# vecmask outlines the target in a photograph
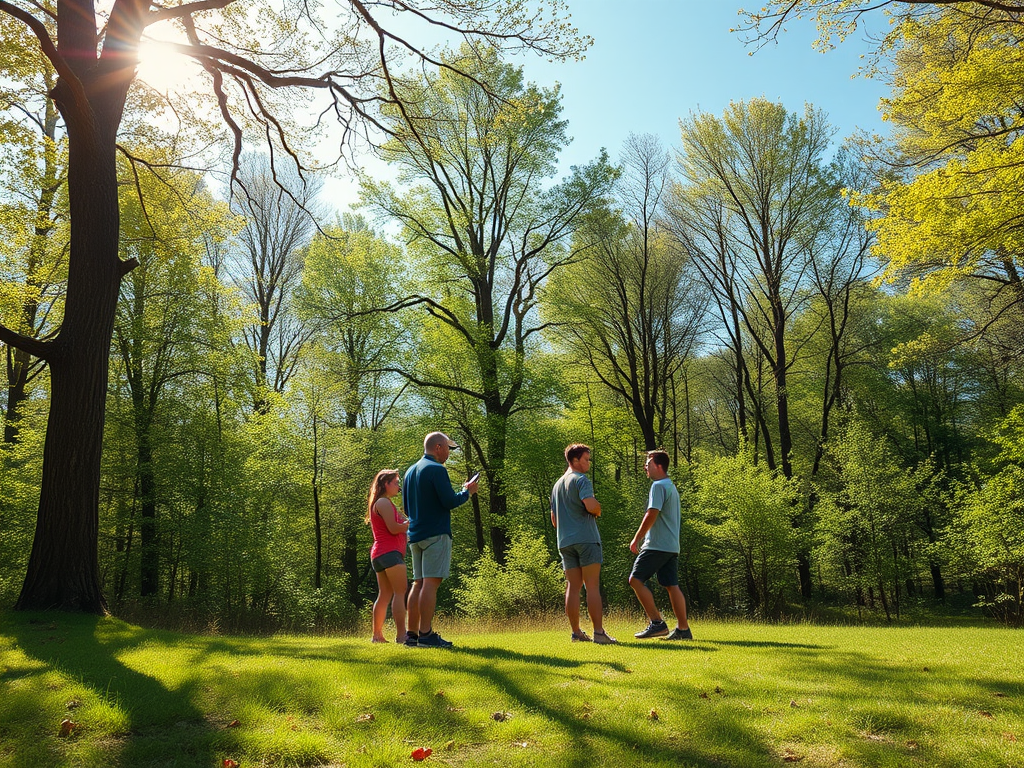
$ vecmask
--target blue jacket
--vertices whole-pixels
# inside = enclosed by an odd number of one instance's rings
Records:
[[[425,455],[405,473],[403,484],[403,508],[410,521],[408,535],[410,544],[434,536],[444,534],[451,536],[451,510],[465,503],[470,497],[469,491],[464,489],[457,494],[452,488],[448,473],[444,465],[429,455]]]

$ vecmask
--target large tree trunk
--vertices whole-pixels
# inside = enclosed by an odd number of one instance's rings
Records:
[[[79,56],[79,69],[96,94],[87,106],[62,77],[55,89],[55,98],[66,119],[69,145],[68,193],[70,206],[71,232],[67,298],[62,329],[45,354],[50,366],[51,398],[44,452],[38,520],[25,580],[16,608],[25,610],[54,608],[104,613],[107,606],[101,590],[98,561],[98,498],[110,348],[120,282],[127,266],[118,259],[119,214],[115,156],[115,139],[130,76],[125,81],[122,71],[98,68],[92,53],[92,71],[81,65],[96,37],[91,7],[84,21],[73,16],[84,9],[63,7],[60,11],[61,53]]]

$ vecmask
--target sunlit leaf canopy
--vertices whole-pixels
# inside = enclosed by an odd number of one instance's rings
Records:
[[[869,15],[882,10],[894,20],[934,13],[938,9],[947,9],[975,18],[990,17],[995,14],[1004,21],[1015,24],[1022,23],[1018,15],[1024,12],[1024,2],[1019,0],[908,0],[771,0],[755,11],[741,9],[739,13],[743,20],[739,29],[754,39],[762,41],[775,40],[780,32],[784,31],[787,22],[796,19],[811,19],[817,24],[820,36],[815,45],[824,50],[831,47],[859,29]],[[898,33],[886,35],[883,45],[893,42]]]

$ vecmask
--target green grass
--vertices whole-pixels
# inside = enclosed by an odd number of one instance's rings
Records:
[[[633,641],[634,623],[618,618],[608,626],[624,643],[615,647],[568,643],[568,630],[557,620],[498,633],[444,625],[459,647],[450,651],[372,645],[363,637],[294,637],[251,638],[189,635],[138,628],[117,620],[53,614],[0,614],[0,768],[192,766],[213,768],[229,757],[243,766],[412,766],[411,750],[420,745],[435,751],[424,765],[607,766],[876,766],[1024,766],[1024,634],[999,628],[864,628],[695,622],[693,644]],[[58,733],[64,717],[78,723],[70,737]]]

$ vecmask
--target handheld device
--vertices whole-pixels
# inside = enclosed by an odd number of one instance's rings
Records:
[[[476,472],[468,481],[466,481],[465,485],[469,486],[467,485],[474,483],[478,480],[480,476],[480,472]]]

